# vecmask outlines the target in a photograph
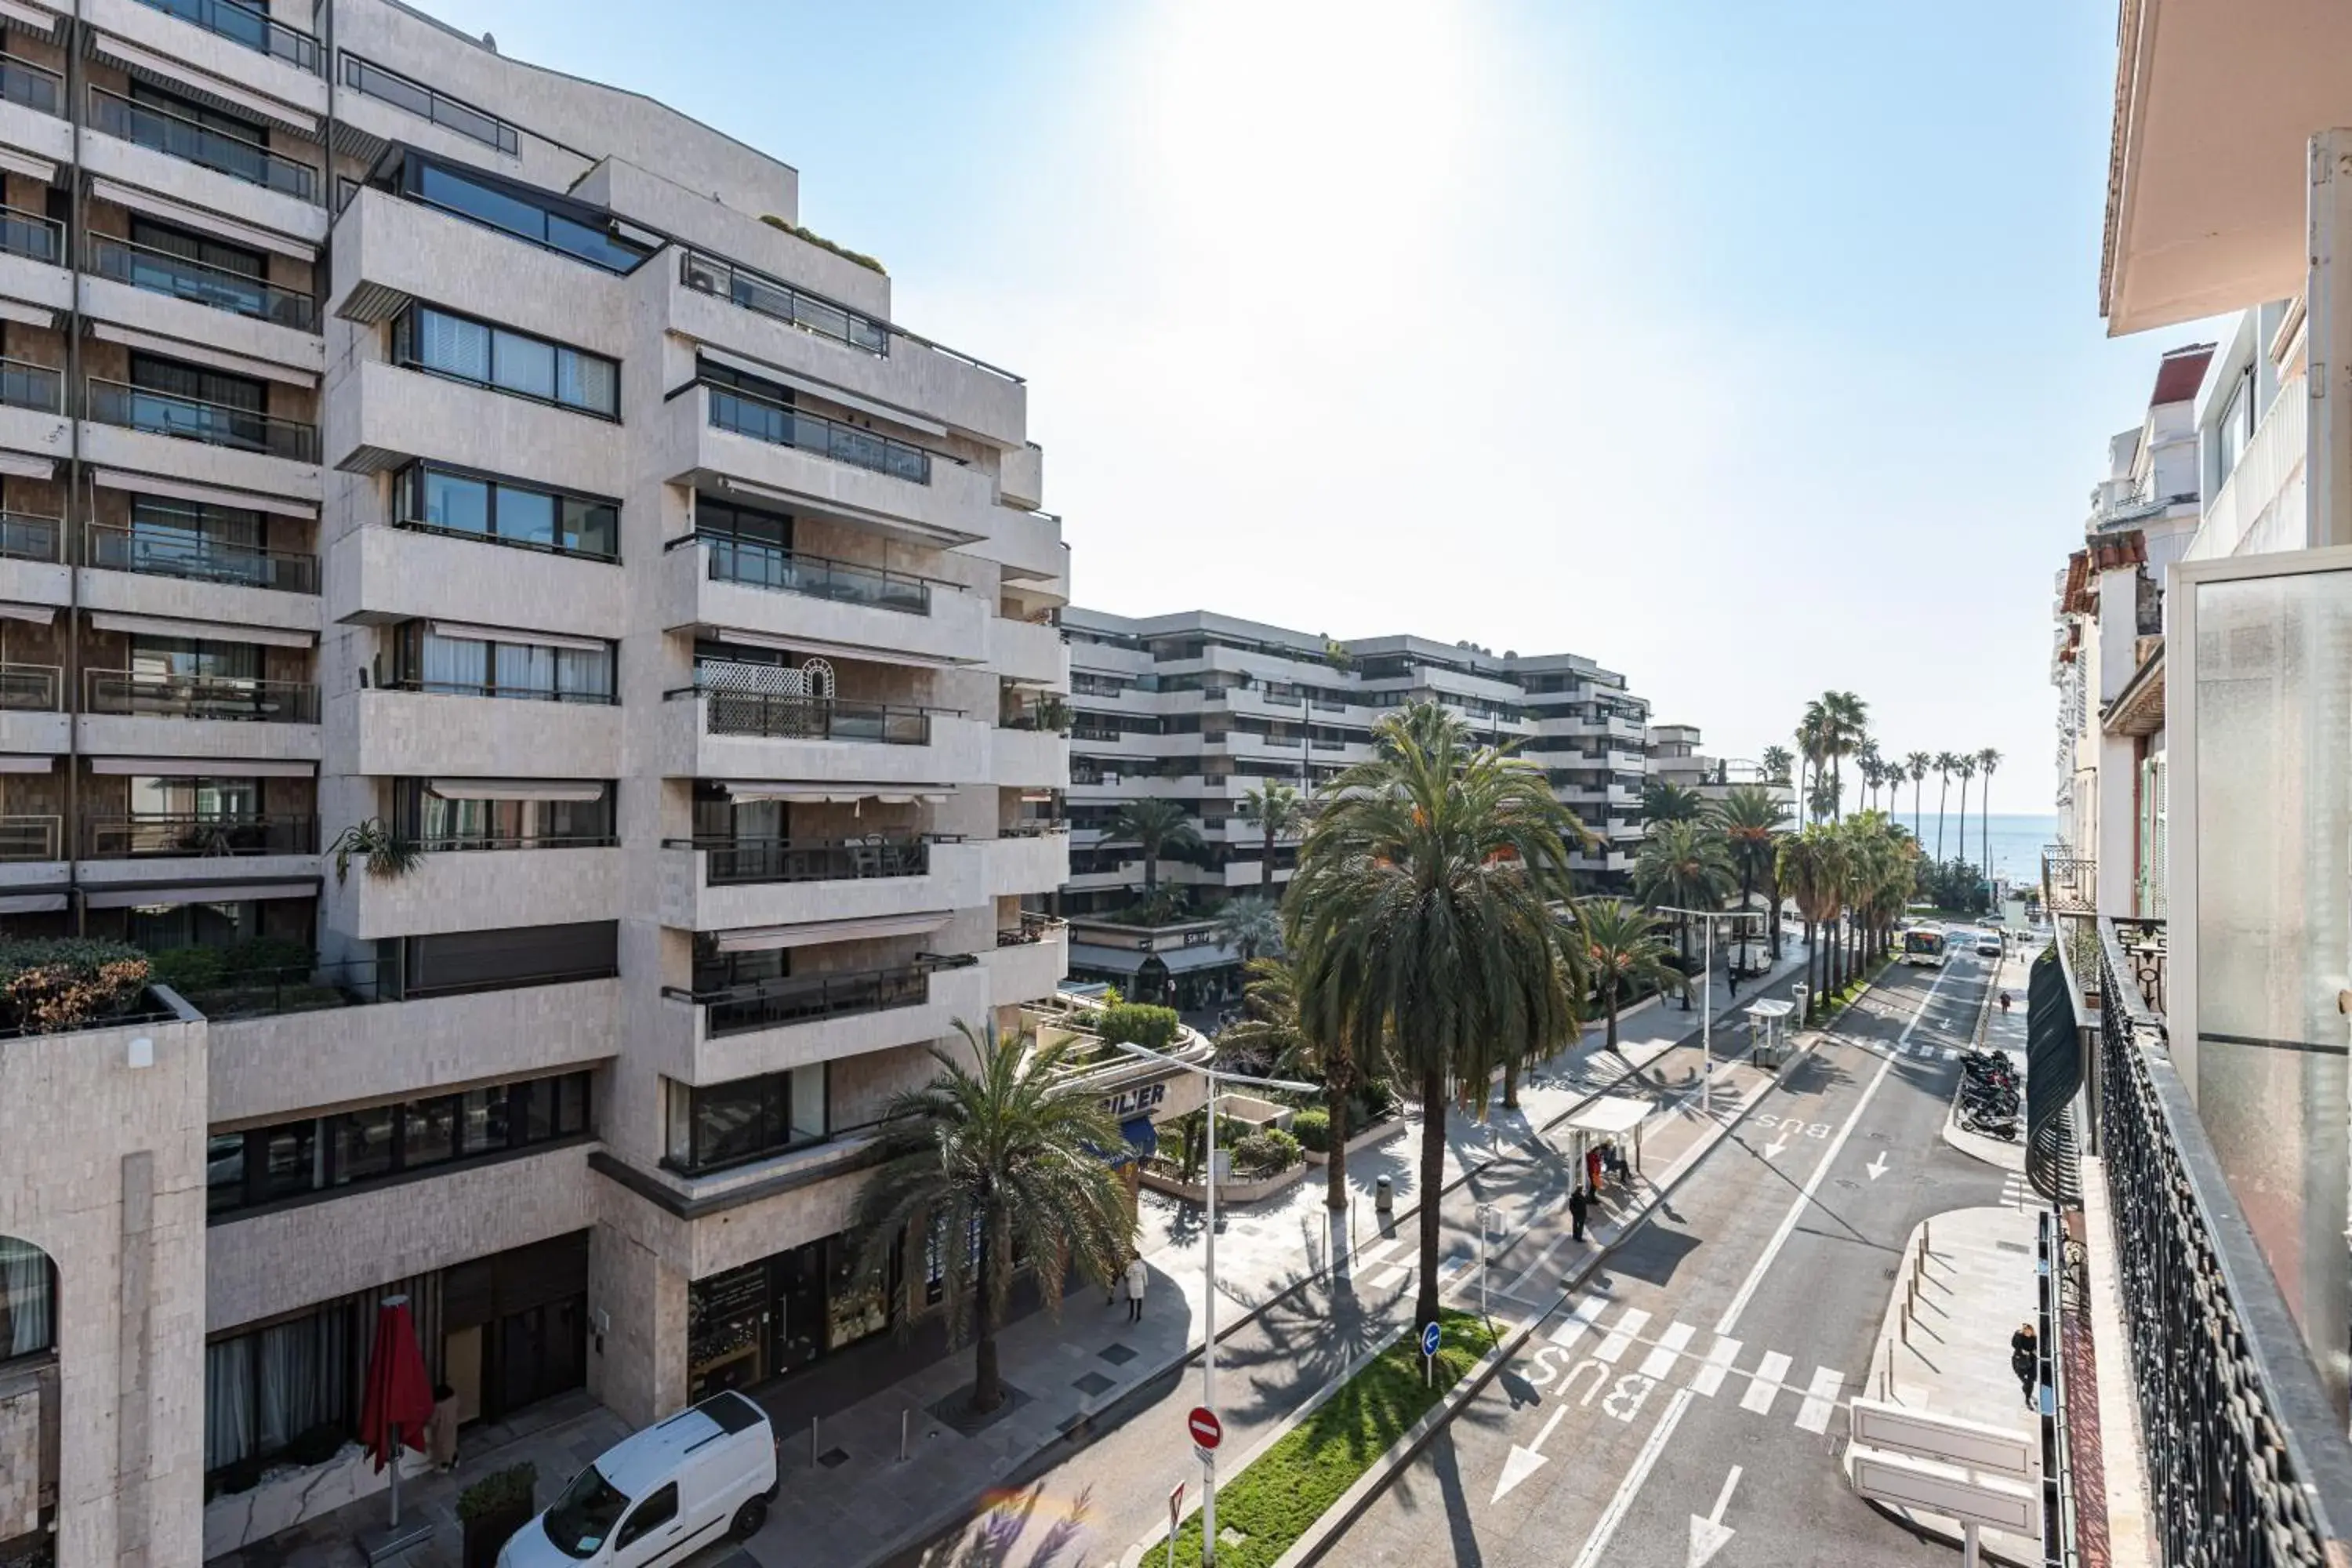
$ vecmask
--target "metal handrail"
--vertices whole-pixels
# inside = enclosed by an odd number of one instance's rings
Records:
[[[165,250],[95,233],[89,237],[94,272],[116,282],[305,331],[318,330],[315,297]]]
[[[1072,826],[1067,817],[1033,817],[1017,819],[1000,827],[1000,837],[1011,838],[1050,837],[1068,834]]]
[[[621,561],[617,552],[609,553],[514,535],[447,526],[415,518],[395,516],[390,525],[396,529],[462,541],[489,543],[502,547],[521,549],[567,558],[616,564]]]
[[[62,375],[57,369],[17,360],[0,358],[0,405],[55,415],[62,412]]]
[[[680,255],[680,282],[687,288],[726,299],[740,307],[885,358],[889,353],[889,328],[870,317],[767,277],[687,248]]]
[[[39,214],[7,206],[0,206],[0,251],[51,264],[59,262],[62,253],[62,225]]]
[[[83,824],[85,857],[93,859],[122,859],[155,857],[236,857],[264,855],[305,855],[317,853],[317,818],[312,815],[268,813],[223,816],[194,814],[136,814],[85,817]]]
[[[0,710],[32,711],[56,711],[59,710],[63,671],[57,666],[0,663]]]
[[[706,886],[719,886],[923,876],[930,870],[929,848],[940,836],[920,835],[893,837],[875,836],[870,838],[822,840],[758,837],[706,837],[664,839],[663,847],[701,852],[706,858],[703,876]]]
[[[928,616],[933,586],[959,587],[935,579],[812,554],[724,534],[698,531],[669,542],[666,550],[698,543],[707,547],[708,575],[713,579]]]
[[[0,558],[55,563],[61,560],[62,518],[8,511],[0,513]]]
[[[210,445],[263,453],[303,463],[317,462],[318,433],[312,425],[158,389],[90,377],[88,381],[90,417],[100,422]]]
[[[129,670],[95,668],[86,670],[86,712],[116,716],[161,716],[216,721],[307,723],[319,722],[319,688],[311,683],[210,676],[152,675]]]
[[[316,169],[168,110],[94,86],[90,89],[92,125],[103,133],[307,202],[315,202],[318,174]]]
[[[2046,846],[2042,853],[2043,904],[2049,914],[2096,915],[2096,859],[2075,853],[2070,845]]]
[[[343,84],[363,95],[407,110],[431,123],[510,155],[520,153],[520,133],[517,127],[491,113],[347,51],[343,56]]]
[[[320,59],[318,38],[269,17],[262,9],[233,0],[141,0],[145,5],[258,52],[280,58],[310,74],[318,74]]]
[[[688,697],[706,699],[706,732],[718,735],[916,745],[929,743],[931,720],[938,716],[961,716],[951,710],[740,690],[701,686],[672,689],[665,694],[669,700]]]
[[[612,834],[541,834],[507,837],[418,837],[415,842],[420,850],[437,853],[449,852],[528,850],[572,848],[604,848],[617,847],[619,839]]]
[[[47,861],[58,858],[60,819],[57,815],[21,815],[0,816],[0,862]]]
[[[316,555],[231,544],[208,539],[162,534],[108,524],[85,524],[85,559],[88,564],[105,569],[315,595],[320,591],[320,563]]]
[[[384,684],[381,689],[431,694],[604,706],[618,706],[619,699],[615,692],[582,691],[551,688],[530,688],[486,683],[440,681],[413,677]]]
[[[1000,929],[996,934],[998,948],[1034,945],[1052,940],[1055,933],[1067,930],[1068,921],[1031,910],[1022,910],[1018,927],[1011,930]]]
[[[62,93],[62,78],[58,72],[0,49],[0,99],[45,113],[58,115]]]
[[[772,445],[789,447],[909,482],[929,485],[933,455],[926,449],[824,416],[763,399],[737,386],[701,380],[708,395],[707,419],[711,426]]]
[[[976,955],[926,955],[913,964],[867,971],[787,977],[703,992],[664,987],[665,997],[689,1002],[705,1009],[705,1036],[714,1038],[847,1014],[873,1012],[924,1004],[929,1000],[929,977],[935,969],[971,966],[978,962]]]

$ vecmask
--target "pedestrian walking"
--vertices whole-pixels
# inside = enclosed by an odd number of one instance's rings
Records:
[[[1584,1240],[1590,1201],[1585,1186],[1579,1184],[1572,1191],[1568,1203],[1572,1223],[1572,1239],[1580,1241]]]
[[[1597,1145],[1588,1149],[1585,1158],[1587,1181],[1586,1185],[1591,1194],[1597,1195],[1601,1192],[1601,1165],[1600,1151]]]
[[[2011,1012],[2011,994],[2004,990],[1999,994],[1999,1004],[2002,1014],[2006,1016]]]
[[[1126,1271],[1125,1278],[1129,1305],[1128,1321],[1140,1321],[1149,1276],[1148,1269],[1139,1256],[1130,1261]]]
[[[2038,1408],[2037,1390],[2038,1373],[2038,1336],[2033,1324],[2029,1321],[2021,1323],[2011,1338],[2011,1367],[2020,1379],[2025,1405],[2030,1408]]]

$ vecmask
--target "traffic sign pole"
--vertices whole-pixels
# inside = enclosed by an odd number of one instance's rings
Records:
[[[1174,1568],[1177,1536],[1185,1486],[1181,1480],[1171,1492],[1169,1499],[1168,1567]]]

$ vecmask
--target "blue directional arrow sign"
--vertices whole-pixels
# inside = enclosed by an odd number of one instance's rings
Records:
[[[1432,1321],[1423,1326],[1420,1339],[1420,1349],[1424,1357],[1433,1357],[1440,1346],[1442,1336],[1441,1323]]]

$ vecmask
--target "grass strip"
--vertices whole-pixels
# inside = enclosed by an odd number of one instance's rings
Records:
[[[1495,1346],[1495,1338],[1476,1313],[1444,1310],[1444,1335],[1432,1382],[1424,1386],[1422,1357],[1411,1336],[1402,1337],[1355,1374],[1342,1388],[1231,1480],[1222,1481],[1218,1489],[1219,1568],[1270,1568],[1376,1461]],[[1197,1509],[1181,1524],[1177,1538],[1173,1568],[1199,1568],[1202,1521]],[[1156,1544],[1144,1557],[1140,1568],[1168,1568],[1166,1545]]]

